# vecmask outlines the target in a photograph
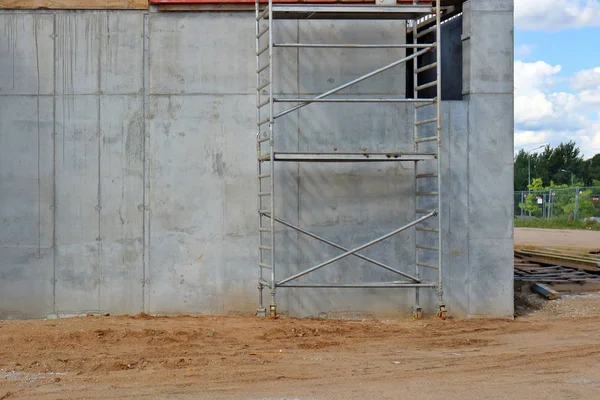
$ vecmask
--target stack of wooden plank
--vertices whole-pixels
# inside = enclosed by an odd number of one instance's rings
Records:
[[[518,282],[531,284],[531,289],[549,299],[555,299],[561,297],[555,289],[561,290],[573,283],[577,286],[587,284],[588,288],[591,283],[596,288],[600,287],[600,252],[591,250],[560,248],[522,248],[514,250],[514,280]]]

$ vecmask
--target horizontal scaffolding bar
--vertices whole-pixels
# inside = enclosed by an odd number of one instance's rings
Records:
[[[436,158],[436,153],[400,153],[392,152],[388,153],[370,152],[332,152],[310,153],[292,152],[286,153],[277,151],[274,155],[275,161],[304,162],[379,162],[402,161],[413,161],[432,160]]]
[[[267,6],[263,11],[256,16],[256,19],[257,21],[261,19],[266,15],[269,13],[269,7]]]
[[[276,283],[276,287],[281,288],[289,287],[298,288],[418,288],[416,287],[425,288],[434,288],[438,287],[438,283],[418,283],[400,282],[396,283],[392,282],[384,282],[380,283],[373,283],[351,284],[333,284],[321,283],[323,284],[315,283],[304,283],[282,284]]]
[[[266,82],[257,88],[257,91],[260,91],[265,88],[270,84],[270,81],[268,81]]]
[[[438,83],[438,81],[436,80],[431,82],[430,82],[426,84],[421,85],[416,87],[416,91],[420,91],[437,85]]]
[[[362,19],[366,20],[371,19],[418,19],[424,16],[436,13],[431,4],[407,4],[387,6],[367,5],[354,5],[350,4],[346,5],[334,4],[273,4],[273,19]]]
[[[421,245],[416,245],[416,248],[425,250],[438,251],[439,251],[439,248],[431,246]]]
[[[433,63],[427,65],[419,68],[415,71],[418,73],[420,73],[437,67],[437,62],[433,62]]]
[[[270,228],[266,228],[260,227],[259,230],[259,232],[271,232],[271,229]]]
[[[271,246],[259,245],[259,249],[261,250],[270,251],[272,250],[272,247]]]
[[[415,122],[415,125],[418,126],[419,126],[435,122],[438,120],[437,117],[436,118],[432,118],[424,120],[418,121]]]
[[[417,179],[428,178],[437,178],[438,176],[438,174],[436,173],[427,173],[425,174],[417,174],[416,177]]]
[[[318,240],[338,249],[344,251],[348,251],[348,249],[333,242],[319,236],[300,227],[283,220],[276,217],[274,219],[278,222],[308,236]],[[405,277],[410,279],[414,282],[421,282],[418,278],[403,272],[372,259],[359,253],[354,253],[353,255],[364,260],[374,264],[380,267]]]
[[[269,196],[272,194],[269,192],[260,192],[259,191],[258,196]]]
[[[427,48],[427,49],[420,50],[410,55],[371,72],[361,76],[353,80],[341,85],[313,98],[313,100],[321,99],[327,97],[344,89],[378,74],[408,61],[426,53],[432,49]],[[274,116],[278,118],[303,107],[311,103],[302,103],[281,112]],[[378,8],[384,8],[382,7],[375,7]]]
[[[438,196],[438,192],[436,191],[432,191],[434,192],[416,192],[415,196]]]
[[[435,43],[431,44],[363,44],[324,44],[310,43],[312,44],[304,43],[279,43],[272,45],[275,47],[303,48],[429,48],[435,46]]]
[[[423,227],[416,227],[416,231],[425,232],[439,233],[439,229],[435,228]]]
[[[261,209],[260,211],[259,209],[259,214],[263,215],[263,216],[271,218],[270,217],[270,210],[266,209]]]
[[[423,209],[416,209],[416,213],[419,213],[426,214],[435,212],[437,210]]]
[[[272,265],[261,263],[259,263],[259,267],[267,269],[272,269],[271,266]]]
[[[280,285],[285,283],[296,279],[316,270],[317,270],[368,247],[380,242],[405,230],[426,220],[435,215],[435,212],[431,212],[433,213],[428,214],[393,231],[369,242],[344,253],[333,258],[285,279],[277,283]]]
[[[267,174],[262,174],[258,175],[259,180],[260,179],[269,178],[271,177],[271,174],[269,173],[265,173]]]
[[[408,103],[429,103],[434,101],[434,99],[423,99],[401,98],[346,98],[324,99],[302,98],[274,98],[274,102],[299,102],[312,103],[316,102],[329,103],[342,103],[346,102],[355,103],[362,103],[385,102]]]
[[[419,139],[416,140],[416,143],[420,143],[432,141],[436,141],[437,140],[437,136],[429,136],[431,137],[427,137]]]
[[[439,266],[425,263],[419,262],[417,262],[416,265],[422,267],[433,269],[439,269]]]

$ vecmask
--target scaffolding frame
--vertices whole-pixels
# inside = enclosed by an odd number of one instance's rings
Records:
[[[289,3],[275,4],[270,0],[264,5],[255,0],[256,70],[256,129],[258,210],[259,224],[258,262],[259,276],[258,280],[259,302],[257,316],[267,316],[263,295],[264,288],[270,289],[271,300],[268,313],[273,317],[277,316],[276,293],[278,288],[415,288],[415,303],[412,313],[413,318],[421,319],[420,289],[434,289],[438,297],[438,318],[446,319],[446,308],[443,301],[440,206],[441,202],[440,162],[441,122],[440,104],[441,98],[441,17],[446,8],[437,1],[418,1],[388,5],[364,4],[299,4]],[[350,249],[277,217],[275,207],[275,167],[277,162],[310,162],[329,163],[352,162],[414,162],[414,191],[415,219],[399,228],[359,246]],[[328,103],[414,103],[413,152],[275,152],[276,120],[311,104]],[[370,49],[403,48],[412,50],[411,54],[365,74],[314,97],[275,97],[274,82],[274,48],[319,48]],[[275,21],[283,19],[375,19],[407,21],[407,41],[401,44],[376,44],[276,43],[273,38]],[[275,222],[342,251],[343,253],[283,279],[276,280],[275,233]],[[385,282],[367,282],[350,284],[334,283],[299,283],[294,280],[349,256],[354,256],[398,275],[402,279]],[[413,65],[413,98],[384,97],[366,98],[348,96],[329,98],[335,93],[411,60]],[[363,255],[360,251],[415,226],[415,259],[414,272],[408,273]],[[421,268],[437,270],[437,279],[429,282],[421,278]],[[419,74],[432,69],[436,71],[434,80],[419,85]],[[437,253],[437,264],[426,262],[419,256],[424,252]],[[422,55],[435,51],[435,61],[420,66],[418,61],[424,61]],[[437,95],[429,98],[420,98],[418,93],[434,87]],[[297,103],[276,114],[273,105],[277,103]],[[422,118],[419,110],[427,107],[434,110],[434,117]],[[422,44],[419,38],[435,32],[435,42]],[[436,199],[435,206],[420,208],[421,199]],[[420,171],[420,163],[432,163],[434,171]],[[424,137],[422,129],[435,125],[435,133]],[[429,181],[432,189],[419,189],[420,183]],[[433,142],[434,150],[420,151],[422,147]],[[430,237],[421,244],[419,232]],[[408,43],[409,26],[412,43]],[[433,226],[425,223],[432,220],[436,221]],[[268,24],[261,28],[264,21]],[[430,244],[432,237],[435,244]]]

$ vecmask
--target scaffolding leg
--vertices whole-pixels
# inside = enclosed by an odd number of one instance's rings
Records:
[[[259,306],[257,309],[256,316],[261,317],[266,317],[266,310],[263,304],[263,293],[264,285],[261,283],[258,284],[259,298]]]
[[[276,308],[275,295],[276,291],[274,287],[271,291],[271,296],[270,313],[270,317],[272,318],[276,318],[277,314]]]

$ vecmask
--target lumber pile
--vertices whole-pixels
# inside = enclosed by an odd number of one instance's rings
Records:
[[[514,281],[531,285],[532,291],[541,295],[550,301],[561,297],[558,290],[569,290],[564,287],[569,287],[584,285],[588,286],[593,284],[596,288],[600,283],[600,252],[592,250],[576,250],[557,247],[553,248],[522,248],[514,250]]]
[[[518,259],[541,265],[557,266],[591,272],[600,272],[600,255],[589,252],[584,252],[570,249],[552,248],[542,248],[540,249],[515,249],[514,254]]]

